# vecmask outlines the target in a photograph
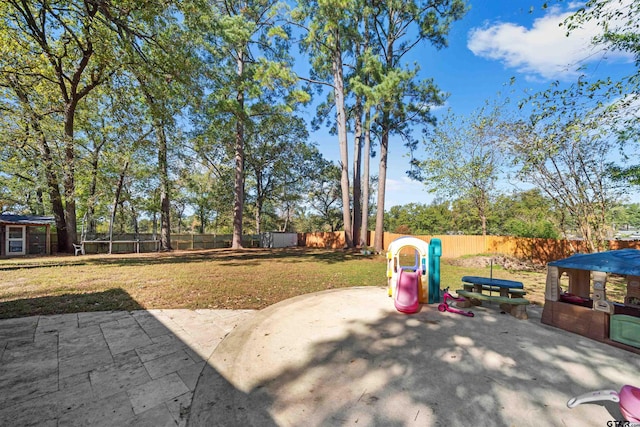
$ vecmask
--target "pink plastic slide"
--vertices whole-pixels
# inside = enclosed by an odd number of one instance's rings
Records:
[[[418,272],[412,272],[401,270],[398,278],[398,282],[396,287],[394,303],[397,310],[404,313],[414,313],[418,311],[419,307],[418,289],[420,276]]]

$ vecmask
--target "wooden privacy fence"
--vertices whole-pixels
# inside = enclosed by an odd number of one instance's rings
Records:
[[[443,235],[425,236],[415,235],[415,237],[428,243],[433,238],[439,238],[442,243],[442,257],[447,258],[457,258],[461,256],[478,254],[488,252],[486,238],[482,236],[461,236]],[[320,233],[305,233],[299,234],[299,245],[308,247],[337,249],[345,246],[344,232],[324,232]],[[391,233],[385,232],[383,236],[383,247],[385,251],[388,250],[389,244],[396,239],[408,235]],[[369,232],[369,246],[373,245],[374,239],[374,231]]]
[[[434,238],[441,239],[442,258],[458,258],[464,256],[483,254],[502,254],[545,264],[550,261],[564,258],[579,252],[589,252],[583,241],[574,240],[521,238],[504,236],[433,235],[425,236],[412,236],[427,242]],[[172,249],[181,250],[227,248],[231,246],[232,234],[189,234],[171,234]],[[298,233],[298,246],[313,248],[342,249],[345,245],[344,232],[318,232],[316,233]],[[136,242],[138,242],[140,252],[148,252],[157,250],[157,244],[152,234],[128,234],[114,236],[113,252],[135,252]],[[85,250],[87,254],[104,253],[108,252],[108,240],[99,239],[86,243]],[[610,250],[629,248],[640,249],[640,241],[612,240],[607,243]],[[260,235],[244,235],[243,246],[247,248],[260,247]],[[383,247],[386,252],[391,241],[407,235],[391,233],[383,233]],[[52,253],[57,251],[57,236],[52,234]],[[369,234],[369,245],[373,245],[374,233],[372,230]]]
[[[435,237],[441,240],[442,258],[458,258],[464,256],[483,254],[503,254],[544,264],[550,261],[565,258],[575,253],[582,252],[589,252],[585,242],[575,240],[524,238],[504,236],[435,235],[431,236],[419,236],[412,237],[428,242]],[[299,235],[299,245],[310,247],[333,248],[344,248],[344,232],[325,233],[306,233]],[[612,240],[607,243],[610,250],[629,248],[640,249],[640,241]],[[384,232],[383,238],[383,247],[386,252],[390,243],[396,239],[407,235]],[[374,233],[370,231],[369,240],[371,245],[374,240]]]
[[[337,249],[345,247],[345,236],[344,232],[317,232],[313,233],[298,233],[298,245],[300,246],[314,248],[326,248]]]

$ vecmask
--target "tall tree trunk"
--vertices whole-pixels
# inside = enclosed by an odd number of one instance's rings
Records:
[[[96,233],[95,209],[95,206],[97,187],[98,159],[96,153],[93,153],[94,156],[91,161],[91,179],[87,204],[86,219],[87,219],[86,230],[86,234],[93,237]]]
[[[67,228],[67,247],[69,251],[78,240],[77,235],[76,203],[75,196],[75,158],[74,135],[74,122],[77,100],[72,100],[65,106],[64,123],[64,138],[65,172],[63,177],[63,181],[65,205],[65,220]]]
[[[157,213],[154,211],[152,214],[152,238],[153,240],[157,240],[157,232],[158,226],[157,217]]]
[[[139,225],[137,216],[137,212],[134,205],[130,202],[130,209],[132,217],[132,225],[134,230],[134,234],[136,241],[139,237]]]
[[[261,221],[262,217],[261,215],[264,204],[264,196],[262,184],[263,184],[263,180],[262,171],[256,168],[253,168],[254,170],[256,182],[255,185],[257,193],[256,197],[255,206],[255,215],[254,213],[255,221],[255,229],[257,234],[261,234]]]
[[[282,230],[280,231],[284,232],[287,232],[291,215],[291,206],[288,202],[286,205],[287,206],[285,211],[286,211],[284,224]]]
[[[384,229],[384,208],[386,185],[387,159],[388,155],[389,129],[389,113],[384,110],[382,120],[382,133],[380,147],[380,158],[378,184],[378,192],[376,212],[376,222],[374,242],[374,247],[376,252],[381,253],[384,249],[383,245]]]
[[[242,249],[243,219],[244,197],[244,90],[239,86],[236,98],[238,106],[238,111],[236,119],[235,160],[234,198],[233,215],[233,226],[232,249]],[[237,62],[237,74],[240,82],[244,74],[245,59],[244,50],[238,51]]]
[[[350,191],[348,167],[348,151],[347,124],[344,94],[344,88],[343,67],[339,35],[336,30],[332,65],[332,69],[334,80],[334,94],[336,109],[337,128],[340,150],[341,174],[342,206],[345,237],[345,243],[348,248],[353,247],[353,236],[351,226],[350,199]]]
[[[56,230],[58,241],[58,246],[57,251],[63,253],[68,252],[67,241],[67,231],[64,210],[60,188],[57,177],[54,170],[50,149],[44,135],[39,129],[35,129],[39,133],[38,142],[39,150],[42,157],[45,171],[45,175],[51,204],[56,226]]]
[[[157,119],[155,128],[158,147],[158,170],[160,177],[160,250],[164,251],[168,251],[172,250],[171,239],[170,212],[170,185],[168,173],[167,148],[167,139],[163,123]]]
[[[369,200],[370,176],[371,140],[371,133],[370,129],[371,125],[370,120],[370,107],[368,107],[365,113],[364,134],[364,144],[362,156],[364,160],[362,178],[362,209],[361,232],[360,239],[362,245],[368,245],[368,222]]]
[[[362,156],[362,148],[363,128],[362,119],[363,101],[362,96],[356,96],[356,102],[354,111],[355,115],[354,155],[353,176],[353,226],[352,230],[354,243],[357,246],[363,246],[360,238],[361,219],[361,178]]]
[[[263,198],[259,196],[258,196],[256,200],[255,207],[256,210],[255,215],[255,221],[256,233],[259,234],[261,233],[261,214],[263,203]]]
[[[391,126],[391,115],[392,103],[386,100],[383,104],[383,109],[381,121],[381,129],[380,158],[378,182],[378,192],[376,212],[376,222],[374,242],[374,247],[376,252],[381,253],[384,248],[384,244],[383,240],[384,234],[384,216],[386,189],[386,177],[388,158],[388,149]],[[386,69],[389,71],[393,69],[394,61],[394,39],[388,39],[384,54]],[[390,9],[388,23],[388,34],[394,34],[393,28],[395,25],[395,13]]]
[[[205,208],[201,206],[199,209],[199,213],[198,215],[200,220],[199,231],[200,234],[204,234],[206,227],[206,213]]]
[[[475,205],[479,217],[481,221],[481,230],[482,236],[487,236],[487,219],[486,208],[488,202],[484,196],[476,196],[473,201]]]
[[[45,175],[47,182],[47,187],[49,191],[49,197],[51,200],[51,208],[56,225],[56,234],[58,237],[58,251],[63,253],[68,251],[67,244],[67,224],[64,219],[64,207],[62,203],[62,196],[60,193],[60,186],[58,183],[58,178],[53,169],[53,160],[51,157],[51,152],[43,133],[39,138],[39,147],[41,156],[44,161]]]

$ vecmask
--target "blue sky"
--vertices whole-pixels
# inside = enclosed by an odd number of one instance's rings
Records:
[[[467,15],[460,21],[454,23],[448,38],[449,46],[439,51],[425,44],[417,46],[410,60],[420,63],[422,77],[433,77],[438,86],[450,95],[442,111],[450,108],[458,115],[465,115],[482,106],[485,100],[495,98],[497,93],[505,90],[505,85],[514,77],[517,83],[508,90],[514,90],[516,94],[546,89],[552,81],[557,80],[568,82],[585,72],[594,77],[616,75],[631,69],[633,58],[622,53],[594,51],[589,42],[598,30],[595,23],[566,37],[566,29],[558,25],[580,4],[568,2],[545,9],[541,9],[542,2],[536,1],[493,0],[473,2]],[[410,180],[406,175],[409,160],[407,150],[400,141],[391,141],[390,148],[385,211],[393,206],[411,203],[430,203],[434,197],[425,191],[423,184]],[[339,160],[337,137],[321,130],[311,134],[310,140],[316,143],[325,157],[335,161]],[[378,158],[372,161],[372,173],[378,174]],[[352,135],[348,154],[352,155]]]

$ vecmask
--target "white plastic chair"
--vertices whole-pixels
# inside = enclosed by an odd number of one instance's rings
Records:
[[[85,255],[84,248],[84,246],[80,244],[73,244],[75,251],[75,256],[81,255]]]

